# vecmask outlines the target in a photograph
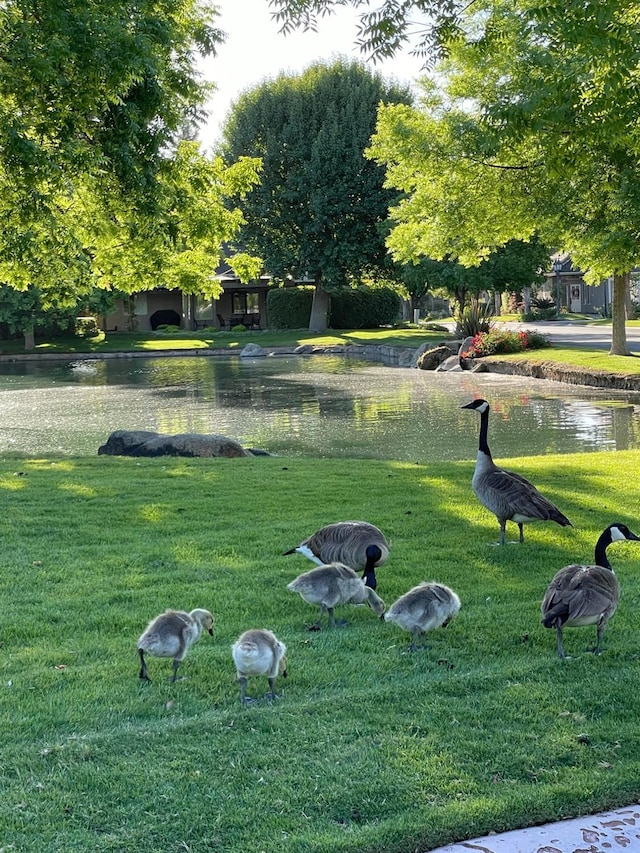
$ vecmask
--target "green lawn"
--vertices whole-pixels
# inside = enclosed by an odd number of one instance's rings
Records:
[[[474,500],[470,489],[473,461],[428,465],[356,460],[261,458],[228,460],[0,458],[2,569],[0,576],[1,849],[38,853],[85,851],[260,853],[406,853],[488,833],[629,804],[640,796],[640,728],[635,687],[640,677],[640,548],[631,543],[614,544],[609,553],[623,588],[621,604],[605,635],[604,653],[597,658],[585,651],[595,642],[595,629],[567,630],[565,647],[574,659],[562,662],[555,655],[555,636],[539,624],[539,604],[550,577],[566,563],[591,559],[596,537],[611,521],[625,521],[640,535],[640,451],[513,459],[508,465],[532,479],[574,521],[575,529],[546,525],[528,527],[525,544],[496,547],[497,521]],[[378,571],[379,593],[388,603],[422,579],[450,584],[461,597],[462,611],[447,629],[433,633],[429,649],[407,654],[409,637],[362,607],[347,609],[347,627],[308,633],[317,612],[285,589],[288,581],[312,565],[301,557],[280,554],[325,522],[362,517],[379,524],[391,539],[391,559]],[[183,681],[170,685],[171,662],[149,658],[150,686],[139,683],[135,642],[149,619],[167,607],[212,609],[216,617],[215,637],[204,636],[182,664]],[[229,648],[241,631],[251,627],[270,627],[288,646],[289,678],[278,682],[282,698],[242,709]],[[249,695],[263,694],[268,685],[249,681]]]
[[[579,347],[564,347],[554,346],[536,350],[529,350],[523,353],[495,356],[491,357],[511,361],[524,360],[538,362],[553,362],[577,367],[623,374],[635,375],[640,374],[640,359],[637,355],[625,356],[609,356],[605,350],[580,349]]]
[[[330,331],[322,334],[301,330],[251,332],[245,331],[217,332],[211,333],[206,331],[169,333],[154,332],[138,333],[101,333],[93,338],[71,337],[36,343],[35,354],[60,353],[87,353],[134,352],[170,350],[210,349],[236,351],[241,349],[248,343],[255,343],[267,347],[293,347],[306,344],[321,346],[352,344],[385,344],[391,346],[419,347],[425,340],[440,341],[447,333],[414,327],[367,330]],[[24,353],[24,340],[0,341],[0,355]]]

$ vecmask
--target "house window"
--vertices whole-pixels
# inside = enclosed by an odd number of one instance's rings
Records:
[[[232,314],[259,313],[259,295],[257,292],[235,291],[232,294]]]

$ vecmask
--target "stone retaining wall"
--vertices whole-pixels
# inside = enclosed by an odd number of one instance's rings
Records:
[[[482,358],[479,362],[483,363],[489,372],[510,375],[517,375],[587,386],[630,391],[640,391],[640,377],[601,370],[595,370],[564,365],[551,361],[538,362],[522,360],[510,361],[488,358]]]

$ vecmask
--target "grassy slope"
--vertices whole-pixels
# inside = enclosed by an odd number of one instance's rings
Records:
[[[605,652],[598,659],[584,652],[595,640],[595,629],[567,631],[566,649],[577,658],[562,663],[555,655],[555,636],[539,625],[539,604],[549,578],[565,563],[591,558],[598,532],[613,520],[627,521],[638,534],[640,452],[512,459],[509,465],[529,477],[573,519],[575,530],[549,525],[528,528],[525,546],[492,547],[498,524],[471,496],[472,461],[423,466],[389,462],[266,458],[232,460],[118,459],[38,460],[0,459],[2,562],[0,581],[0,724],[4,739],[0,757],[2,846],[24,853],[58,851],[180,851],[324,853],[426,850],[448,841],[625,804],[640,797],[640,736],[635,688],[640,672],[639,551],[632,543],[612,546],[611,557],[623,587],[622,603],[605,636]],[[317,614],[285,585],[311,565],[301,557],[280,554],[322,523],[359,516],[377,522],[393,542],[390,561],[379,570],[379,592],[388,603],[421,579],[437,579],[454,587],[464,606],[451,626],[432,635],[429,650],[407,654],[408,637],[364,608],[349,609],[349,627],[309,635],[305,628]],[[183,663],[184,681],[169,685],[170,662],[150,658],[151,686],[138,683],[135,641],[150,617],[168,607],[209,607],[217,615],[215,638],[203,637]],[[241,709],[229,648],[242,629],[270,626],[288,644],[290,675],[281,700]],[[266,683],[250,683],[250,694],[264,693]]]
[[[575,347],[564,347],[554,346],[546,348],[508,355],[492,356],[503,360],[514,361],[523,360],[537,362],[553,362],[583,368],[629,375],[640,375],[640,359],[637,355],[627,356],[611,356],[602,350],[586,350]]]
[[[274,346],[293,347],[306,344],[325,346],[345,344],[385,344],[391,346],[419,347],[426,340],[441,341],[444,332],[413,328],[331,331],[321,334],[303,330],[251,332],[181,332],[172,334],[151,332],[143,333],[101,333],[94,338],[69,337],[38,343],[33,353],[38,354],[75,353],[88,353],[97,354],[115,352],[152,352],[172,349],[189,350],[197,349],[240,350],[248,343],[256,343],[262,346]],[[24,342],[20,340],[0,341],[0,354],[24,354]]]

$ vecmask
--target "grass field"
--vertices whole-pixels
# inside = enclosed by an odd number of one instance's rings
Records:
[[[152,352],[157,351],[207,349],[239,351],[248,343],[256,343],[265,347],[292,347],[308,344],[323,346],[354,344],[383,344],[391,346],[419,347],[426,340],[440,341],[443,337],[443,331],[432,331],[422,327],[363,330],[331,330],[326,333],[314,333],[307,330],[295,330],[251,332],[244,331],[216,332],[209,331],[164,333],[160,332],[132,333],[118,332],[100,333],[92,338],[66,337],[37,343],[33,353],[42,355],[61,353],[89,353],[97,355],[115,352]],[[0,341],[0,354],[10,355],[24,353],[24,339]]]
[[[425,466],[392,462],[269,458],[201,460],[152,459],[0,459],[2,558],[0,601],[1,850],[26,852],[108,851],[220,853],[407,853],[474,836],[627,804],[640,797],[640,733],[636,686],[640,673],[640,547],[616,543],[609,552],[623,589],[620,607],[608,628],[601,657],[590,655],[596,629],[567,630],[565,646],[573,660],[557,659],[554,635],[539,624],[539,605],[549,579],[566,563],[591,560],[596,538],[606,525],[619,519],[640,535],[640,451],[509,460],[509,466],[529,477],[573,520],[575,530],[546,525],[527,527],[525,544],[496,547],[497,523],[473,498],[470,488],[473,461]],[[301,557],[280,555],[323,523],[363,517],[381,526],[391,541],[391,558],[378,572],[378,591],[388,604],[420,580],[437,580],[454,587],[462,600],[462,611],[447,629],[433,633],[428,649],[407,653],[409,637],[362,607],[347,609],[348,627],[311,633],[305,629],[318,615],[285,585],[311,565]],[[216,617],[215,637],[204,636],[181,664],[182,681],[170,684],[171,661],[148,658],[152,685],[139,683],[135,642],[150,618],[168,607],[212,609]],[[241,708],[229,646],[249,627],[270,627],[288,646],[289,678],[278,682],[281,699]],[[268,685],[253,680],[248,693],[262,696]]]

